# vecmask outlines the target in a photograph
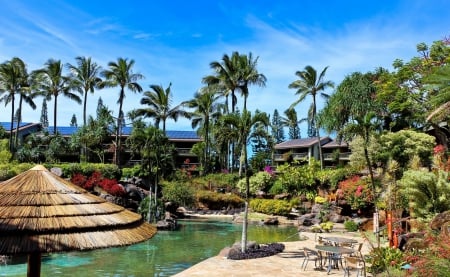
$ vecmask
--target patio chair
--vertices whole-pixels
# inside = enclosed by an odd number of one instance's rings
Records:
[[[301,268],[304,270],[306,270],[307,265],[309,261],[314,261],[315,265],[315,268],[317,268],[321,267],[321,260],[322,258],[319,252],[312,249],[310,249],[306,247],[303,248],[304,254],[304,259]]]
[[[355,269],[357,273],[356,277],[362,276],[366,277],[366,266],[363,257],[358,255],[359,256],[345,256],[344,259],[344,277],[346,276],[350,276],[350,271],[351,269]]]

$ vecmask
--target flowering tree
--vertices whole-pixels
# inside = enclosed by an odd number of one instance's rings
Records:
[[[363,179],[359,176],[355,175],[343,181],[339,182],[339,189],[337,190],[338,198],[345,199],[352,209],[357,210],[366,207],[369,203],[373,201],[372,193],[365,179]]]

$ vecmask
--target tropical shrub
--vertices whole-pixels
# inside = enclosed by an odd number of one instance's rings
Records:
[[[198,203],[202,204],[208,208],[214,210],[220,210],[224,208],[237,208],[241,207],[244,203],[243,199],[236,195],[231,193],[221,193],[203,190],[196,193]]]
[[[353,232],[357,231],[359,227],[358,228],[358,224],[354,221],[352,220],[348,220],[344,222],[344,228],[348,231]]]
[[[18,163],[20,164],[14,163],[9,163],[1,164],[0,162],[0,181],[8,180],[9,179],[15,176],[28,170],[34,166],[34,164],[28,163]]]
[[[252,211],[266,214],[277,215],[285,216],[289,214],[291,212],[293,205],[294,204],[290,202],[285,200],[262,199],[261,199],[252,199],[250,202],[250,207]]]
[[[122,174],[120,168],[116,165],[112,164],[92,163],[78,163],[56,164],[48,163],[44,165],[48,168],[56,167],[61,168],[63,173],[62,177],[71,178],[74,174],[78,173],[82,174],[86,176],[90,176],[96,171],[100,172],[102,176],[109,179],[113,179],[120,180]]]
[[[92,191],[96,185],[108,193],[114,196],[123,196],[125,193],[125,191],[121,185],[119,185],[115,179],[104,178],[100,172],[94,171],[91,176],[87,177],[80,173],[76,173],[71,177],[71,182],[87,190]]]
[[[367,259],[367,263],[370,264],[369,268],[369,272],[376,274],[380,273],[391,267],[399,269],[405,263],[404,258],[404,253],[397,248],[385,247],[380,247],[378,248],[373,248],[369,254]]]
[[[320,226],[322,230],[326,232],[330,232],[332,230],[334,226],[333,222],[329,221],[321,223],[320,222]]]
[[[267,172],[265,171],[260,171],[254,175],[249,178],[250,189],[249,194],[253,195],[258,191],[265,191],[272,186],[273,182],[273,176]],[[246,182],[245,178],[241,178],[237,184],[237,188],[241,193],[245,193],[246,186]]]
[[[170,182],[166,181],[162,183],[162,197],[164,201],[171,202],[179,206],[188,207],[192,207],[195,203],[195,190],[189,184],[181,182]]]
[[[355,176],[349,178],[343,181],[339,182],[339,188],[336,192],[341,199],[345,199],[352,209],[356,210],[362,208],[366,207],[373,199],[371,191],[366,181],[359,176],[355,175]]]
[[[321,196],[316,196],[314,200],[315,203],[318,204],[323,204],[328,201],[327,200],[327,199]]]

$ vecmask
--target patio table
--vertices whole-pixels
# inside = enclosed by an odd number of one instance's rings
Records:
[[[339,257],[343,255],[344,254],[351,254],[355,252],[355,250],[353,249],[348,248],[339,246],[325,245],[316,245],[315,248],[320,251],[326,253],[328,258],[328,264],[327,271],[328,275],[331,272],[333,259],[333,255],[335,255]]]
[[[323,237],[322,239],[331,243],[336,246],[348,245],[352,245],[358,243],[358,241],[354,239],[342,237]]]

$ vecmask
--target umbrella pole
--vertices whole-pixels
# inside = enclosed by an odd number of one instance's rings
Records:
[[[41,253],[30,253],[28,256],[28,266],[27,277],[40,277],[41,263]]]

